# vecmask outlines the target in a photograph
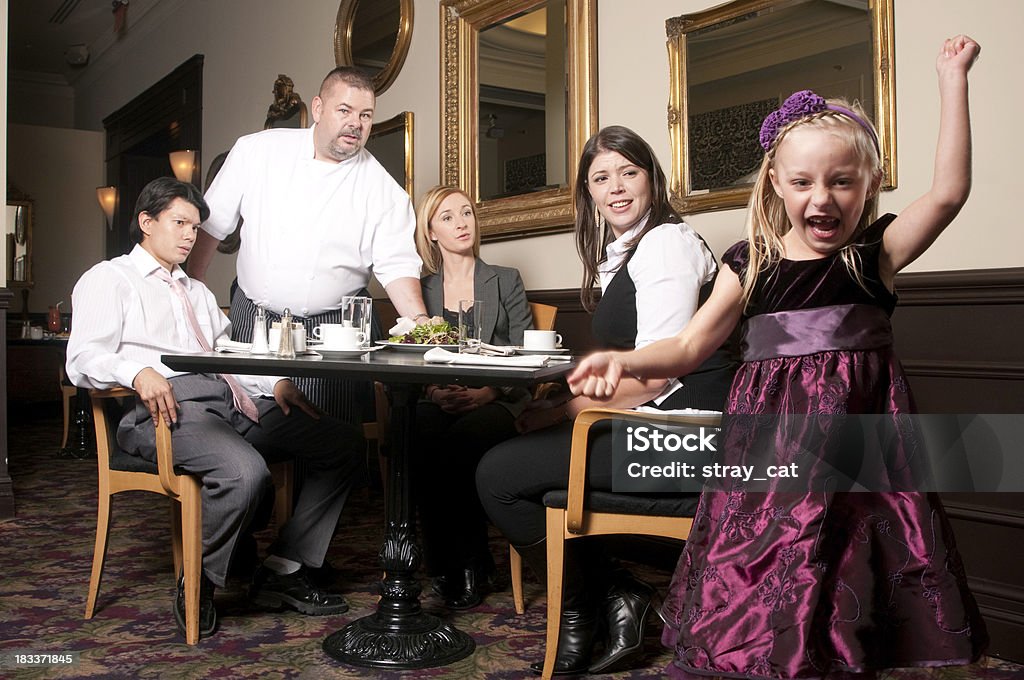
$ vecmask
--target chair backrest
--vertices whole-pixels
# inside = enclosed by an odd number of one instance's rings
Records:
[[[662,415],[607,408],[592,408],[581,411],[575,418],[572,438],[568,487],[565,499],[566,527],[570,533],[583,533],[588,455],[588,440],[591,427],[597,422],[614,419],[635,422],[650,422],[665,424],[717,427],[721,421],[721,414],[672,415],[667,417]],[[649,496],[639,495],[633,498],[623,495],[616,500],[611,494],[606,494],[613,503],[613,509],[609,507],[610,512],[639,515],[654,514],[666,511],[656,504],[651,504],[654,499]],[[678,507],[668,511],[668,516],[678,516]],[[628,509],[627,505],[634,505],[636,509]],[[545,496],[545,505],[549,505],[548,500]]]
[[[558,307],[541,303],[529,302],[533,318],[533,325],[535,330],[554,330]]]

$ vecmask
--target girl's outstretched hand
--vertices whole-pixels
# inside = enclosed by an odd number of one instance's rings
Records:
[[[580,395],[599,400],[609,399],[615,392],[623,371],[623,366],[615,353],[603,352],[590,355],[581,362],[567,379],[570,388],[575,395]]]
[[[962,34],[955,37],[945,40],[936,62],[936,68],[940,75],[947,73],[958,73],[965,74],[971,67],[980,53],[980,45],[968,36]]]

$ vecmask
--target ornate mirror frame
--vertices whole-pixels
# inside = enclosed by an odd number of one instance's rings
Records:
[[[687,34],[737,19],[745,15],[788,4],[788,0],[735,0],[726,4],[703,11],[671,18],[666,21],[666,27],[670,78],[668,120],[672,158],[670,193],[674,206],[684,214],[689,214],[742,207],[748,204],[751,186],[693,191],[690,173],[689,125],[686,64],[687,60],[686,39]],[[893,13],[892,0],[872,0],[870,4],[874,99],[874,116],[881,149],[884,175],[883,191],[897,187],[896,165]]]
[[[405,111],[389,119],[372,124],[369,140],[382,135],[386,135],[402,131],[403,136],[404,162],[403,182],[398,183],[403,187],[410,197],[414,197],[414,171],[413,154],[414,120],[413,112]],[[376,155],[374,156],[390,172],[389,164]]]
[[[6,281],[0,281],[0,287],[29,289],[34,285],[32,261],[33,260],[34,202],[32,198],[12,183],[8,181],[5,219],[10,216],[14,223],[5,223],[5,235]]]
[[[374,92],[378,96],[389,88],[403,67],[410,46],[414,15],[413,0],[400,0],[400,18],[396,41],[390,57],[384,67],[373,76]],[[341,0],[337,14],[333,41],[336,66],[347,66],[354,65],[352,50],[352,31],[359,2],[377,2],[377,0]]]
[[[544,0],[441,0],[441,67],[442,95],[441,182],[462,188],[477,203],[477,220],[484,240],[495,240],[571,230],[574,219],[572,202],[577,163],[584,144],[597,129],[597,88],[596,17],[595,0],[567,0],[567,144],[566,187],[483,201],[479,201],[478,150],[479,126],[478,35],[481,30],[512,16],[535,9],[544,4]]]

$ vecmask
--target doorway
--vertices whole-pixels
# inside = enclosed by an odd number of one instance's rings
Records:
[[[144,186],[155,178],[173,175],[168,158],[169,152],[185,149],[195,150],[196,156],[191,182],[201,187],[202,103],[202,73],[204,57],[198,53],[124,106],[103,120],[106,136],[107,184],[117,187],[117,203],[106,241],[106,255],[108,259],[130,252],[134,244],[130,238],[129,229],[136,198]]]

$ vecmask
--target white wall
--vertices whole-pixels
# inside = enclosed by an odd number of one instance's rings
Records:
[[[981,42],[984,51],[971,77],[975,135],[975,186],[971,200],[959,218],[911,271],[1024,266],[1024,235],[1010,181],[1024,147],[1013,120],[1024,110],[1014,51],[1024,19],[1024,3],[1001,0],[898,0],[895,4],[898,189],[883,196],[882,209],[899,211],[929,184],[938,119],[933,59],[943,38],[964,30]],[[261,129],[275,77],[282,72],[292,77],[303,100],[310,102],[323,75],[334,65],[332,39],[338,0],[304,0],[301,4],[255,0],[161,0],[76,82],[76,126],[100,131],[103,119],[195,53],[204,53],[204,165],[242,134]],[[598,0],[598,59],[599,124],[625,124],[647,138],[669,171],[667,122],[668,77],[665,19],[719,4],[718,0]],[[378,99],[378,120],[406,110],[415,112],[415,185],[417,196],[439,180],[439,139],[439,7],[436,0],[416,0],[413,38],[406,65],[391,88]],[[563,234],[484,245],[483,256],[493,263],[519,266],[529,289],[576,287],[581,274],[571,235]],[[688,216],[718,255],[742,235],[742,210]],[[233,275],[233,258],[218,256],[211,277],[214,290],[225,291]]]
[[[104,257],[106,224],[96,199],[95,188],[104,184],[103,150],[105,136],[99,132],[25,125],[9,125],[8,130],[8,178],[34,200],[32,269],[35,284],[29,296],[29,311],[44,312],[48,306],[63,300],[65,312],[69,309],[71,292],[81,274]]]

